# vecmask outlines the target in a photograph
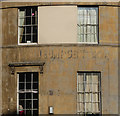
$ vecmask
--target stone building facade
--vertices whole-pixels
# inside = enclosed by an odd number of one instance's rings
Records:
[[[0,37],[1,68],[0,83],[0,114],[7,114],[20,113],[20,110],[23,110],[25,114],[99,114],[119,114],[119,53],[119,16],[119,2],[79,2],[70,2],[53,2],[49,1],[47,2],[2,2],[0,10],[1,17],[0,22],[1,26]]]

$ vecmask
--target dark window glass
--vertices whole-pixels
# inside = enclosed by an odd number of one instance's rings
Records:
[[[24,90],[24,83],[19,83],[19,90]]]
[[[25,74],[24,73],[20,73],[19,76],[19,82],[24,82],[25,80]]]
[[[31,74],[31,73],[26,73],[26,82],[31,82],[31,77],[32,79]]]
[[[31,99],[32,97],[32,93],[26,93],[26,99]]]
[[[19,93],[19,99],[25,99],[25,94],[23,93]]]

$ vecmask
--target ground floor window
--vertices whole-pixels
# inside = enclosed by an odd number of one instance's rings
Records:
[[[77,79],[77,113],[79,114],[83,114],[84,116],[88,114],[92,114],[99,115],[101,114],[101,82],[100,73],[98,72],[78,72]]]
[[[18,73],[18,85],[17,98],[18,98],[17,102],[17,106],[18,114],[23,114],[28,115],[26,114],[36,116],[38,113],[38,90],[39,86],[38,88],[39,83],[37,82],[39,82],[38,77],[38,73],[36,72],[25,72],[23,73]]]

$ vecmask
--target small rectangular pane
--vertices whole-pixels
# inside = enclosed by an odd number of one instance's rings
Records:
[[[36,16],[37,18],[37,7],[33,7],[32,10],[32,16]]]
[[[78,92],[83,92],[84,90],[83,85],[85,84],[79,83],[78,86]]]
[[[26,83],[26,89],[31,89],[31,83]]]
[[[93,92],[98,92],[99,91],[98,88],[98,84],[93,84],[92,89]]]
[[[38,82],[38,73],[33,73],[33,82]]]
[[[33,116],[37,116],[38,114],[38,110],[33,110]]]
[[[38,107],[38,100],[33,100],[33,109],[37,109]]]
[[[38,89],[38,83],[33,83],[33,89]]]
[[[24,73],[20,73],[19,76],[19,82],[24,82],[25,80],[25,74]]]
[[[19,21],[19,26],[22,26],[26,24],[25,22],[25,18],[20,18]]]
[[[26,12],[26,16],[31,16],[31,8],[29,7],[27,7]]]
[[[85,102],[92,102],[92,94],[90,93],[85,93],[84,98],[85,96],[84,100],[85,98]]]
[[[26,35],[26,41],[27,43],[31,43],[31,35]]]
[[[31,74],[31,73],[26,73],[26,82],[31,82],[31,77],[32,79]]]
[[[32,113],[31,110],[26,110],[26,114],[27,116],[31,116]]]
[[[24,35],[25,33],[25,27],[23,26],[21,27],[19,27],[19,33],[20,35]]]
[[[26,17],[26,25],[31,25],[31,17]]]
[[[78,98],[78,102],[83,102],[84,100],[84,94],[78,94],[77,98],[78,96],[77,100]]]
[[[99,107],[98,103],[94,103],[92,104],[93,108],[92,106],[92,112],[99,112]]]
[[[91,114],[92,110],[91,103],[85,103],[85,112],[89,114],[90,112]]]
[[[38,99],[38,93],[33,93],[33,99]]]
[[[19,106],[21,106],[24,110],[25,106],[25,101],[23,100],[19,100]]]
[[[98,94],[93,94],[92,97],[92,101],[95,102],[99,102],[99,100],[98,96],[99,98]]]
[[[32,109],[32,100],[26,100],[26,109]]]
[[[33,34],[33,43],[36,43],[37,41],[37,34]]]
[[[32,97],[32,93],[26,93],[26,99],[31,99]]]
[[[37,26],[33,26],[33,33],[36,34],[37,34]]]
[[[25,43],[25,35],[20,35],[20,43]]]
[[[25,93],[19,93],[19,99],[25,99]]]
[[[23,8],[19,9],[19,18],[24,18],[25,16],[25,9],[21,9]]]
[[[19,83],[19,90],[24,90],[25,88],[24,87],[24,83]]]
[[[31,26],[26,26],[26,34],[29,33],[27,34],[31,34]]]

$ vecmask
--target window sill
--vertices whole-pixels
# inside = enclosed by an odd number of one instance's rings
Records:
[[[38,43],[18,43],[18,45],[26,45],[24,46],[29,45],[38,45]]]

